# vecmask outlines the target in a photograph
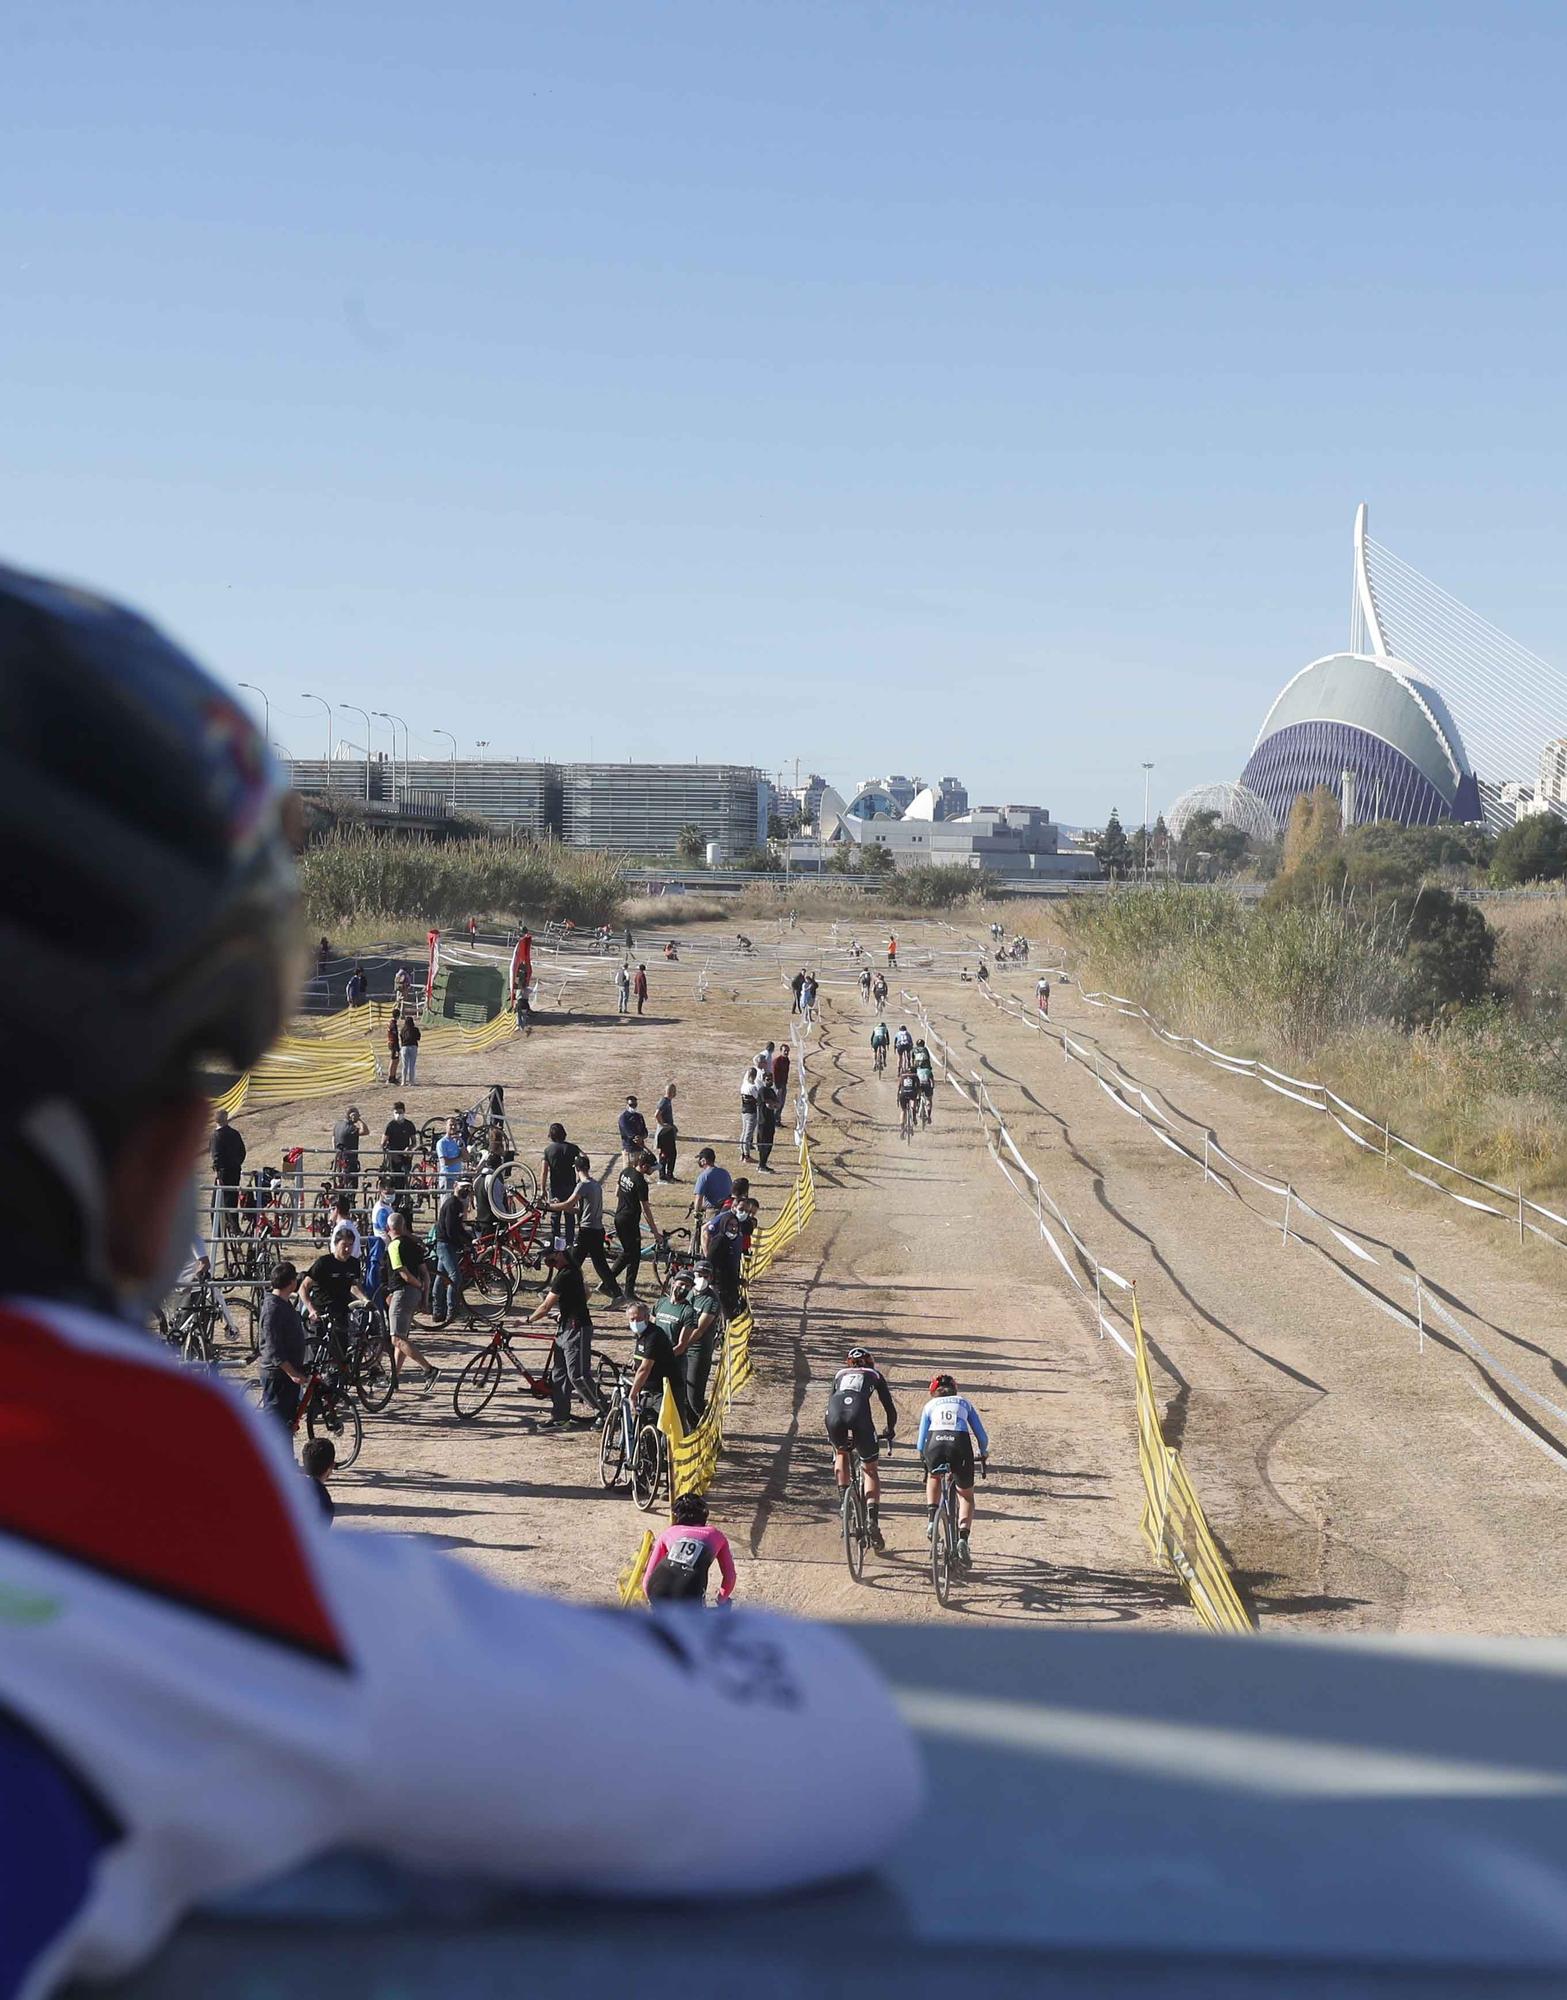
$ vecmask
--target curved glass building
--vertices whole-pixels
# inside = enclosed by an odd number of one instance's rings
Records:
[[[1410,666],[1394,658],[1341,652],[1313,662],[1286,685],[1268,713],[1240,781],[1283,826],[1296,796],[1326,784],[1341,801],[1346,824],[1391,818],[1409,826],[1447,819],[1478,820],[1482,815],[1477,783],[1456,725],[1441,695]]]
[[[1216,814],[1221,825],[1239,828],[1251,840],[1260,844],[1276,838],[1280,830],[1277,820],[1264,802],[1242,784],[1215,782],[1192,788],[1180,795],[1164,816],[1171,838],[1180,840],[1193,816],[1200,812],[1210,811]]]

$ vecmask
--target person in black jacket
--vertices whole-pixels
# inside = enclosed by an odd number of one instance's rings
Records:
[[[436,1225],[436,1273],[432,1297],[431,1324],[438,1327],[445,1324],[454,1311],[462,1308],[461,1261],[471,1238],[466,1213],[472,1182],[460,1180],[439,1206]]]
[[[247,1154],[246,1144],[238,1129],[231,1123],[228,1111],[220,1108],[215,1115],[215,1125],[210,1144],[210,1156],[214,1175],[219,1234],[232,1234],[243,1165]]]

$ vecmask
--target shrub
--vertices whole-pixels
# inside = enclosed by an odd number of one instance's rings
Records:
[[[415,842],[378,830],[342,826],[306,850],[299,866],[304,913],[309,928],[325,932],[350,924],[383,923],[390,932],[412,920],[447,927],[464,922],[470,914],[525,917],[533,924],[556,917],[595,923],[617,919],[620,899],[620,864],[597,852],[525,845],[497,837],[440,843]]]
[[[1511,886],[1534,881],[1555,881],[1567,877],[1567,822],[1554,813],[1532,814],[1504,831],[1497,840],[1490,870],[1491,881],[1498,886]]]

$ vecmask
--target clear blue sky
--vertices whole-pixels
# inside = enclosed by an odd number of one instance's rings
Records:
[[[1352,506],[1366,497],[1378,536],[1536,649],[1567,664],[1563,187],[1567,12],[1560,4],[1236,5],[626,0],[268,0],[18,0],[7,13],[0,231],[0,547],[11,560],[89,579],[148,607],[229,677],[265,685],[283,743],[318,755],[325,728],[299,691],[401,711],[432,754],[438,725],[500,753],[711,758],[818,767],[845,785],[871,771],[957,772],[980,797],[1040,801],[1068,821],[1141,816],[1141,759],[1156,759],[1155,798],[1239,769],[1276,686],[1346,634]]]

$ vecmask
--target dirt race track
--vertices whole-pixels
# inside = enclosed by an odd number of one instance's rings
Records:
[[[744,1597],[828,1617],[1191,1623],[1191,1612],[1143,1545],[1130,1364],[1073,1291],[983,1145],[974,1113],[943,1083],[932,1129],[900,1141],[890,1078],[871,1075],[869,1028],[840,935],[802,927],[737,960],[719,933],[683,932],[678,966],[647,941],[652,998],[645,1019],[614,1014],[612,961],[576,962],[565,984],[545,969],[541,1024],[491,1055],[457,1059],[428,1048],[417,1086],[358,1098],[376,1139],[396,1094],[420,1123],[503,1081],[524,1157],[536,1161],[553,1117],[606,1169],[620,1103],[634,1089],[648,1112],[668,1079],[680,1084],[680,1184],[653,1189],[660,1224],[682,1221],[700,1143],[735,1165],[739,1079],[758,1046],[787,1033],[790,971],[820,966],[826,1006],[808,1064],[818,1204],[814,1222],[757,1290],[756,1379],[736,1404],[711,1506],[733,1543]],[[934,922],[899,927],[901,981],[989,1089],[1023,1153],[1103,1262],[1137,1280],[1170,1442],[1179,1444],[1247,1602],[1265,1628],[1557,1632],[1567,1598],[1567,1536],[1554,1511],[1567,1492],[1567,1429],[1545,1406],[1567,1403],[1566,1256],[1518,1250],[1506,1231],[1357,1163],[1306,1114],[1162,1047],[1137,1023],[1085,1005],[1075,985],[1056,986],[1052,1014],[1120,1059],[1174,1120],[1195,1120],[1240,1160],[1276,1172],[1368,1243],[1400,1252],[1536,1397],[1484,1369],[1445,1336],[1419,1342],[1278,1229],[1275,1207],[1212,1186],[1111,1101],[1085,1067],[957,976],[973,942]],[[367,1424],[362,1458],[336,1485],[342,1530],[375,1527],[427,1538],[508,1581],[602,1602],[637,1546],[645,1517],[598,1485],[596,1432],[541,1433],[546,1408],[507,1384],[476,1424],[453,1420],[449,1375],[428,1399],[408,1387]],[[943,1614],[930,1590],[912,1437],[930,1374],[950,1368],[993,1432],[992,1477],[980,1487],[974,1570]],[[852,1340],[870,1344],[893,1384],[901,1419],[882,1510],[889,1550],[856,1585],[843,1569],[822,1415],[828,1380]],[[323,1147],[338,1105],[305,1103],[239,1119],[255,1164],[293,1142]],[[751,1173],[767,1219],[788,1192],[794,1150],[781,1135],[772,1175]],[[626,1358],[623,1316],[596,1304],[601,1347]],[[428,1336],[436,1360],[459,1365],[479,1335]],[[1033,1006],[1034,968],[998,981]],[[1035,964],[1059,961],[1034,922]]]

